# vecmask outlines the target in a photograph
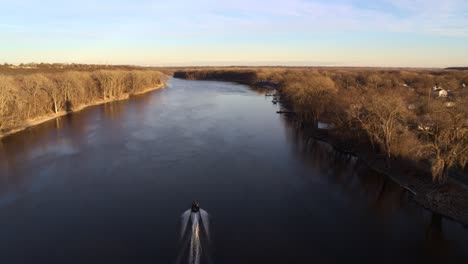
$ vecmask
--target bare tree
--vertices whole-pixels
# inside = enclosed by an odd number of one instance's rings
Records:
[[[387,157],[389,158],[393,155],[391,154],[399,152],[396,148],[400,139],[400,135],[404,134],[408,129],[408,120],[412,114],[407,110],[406,105],[399,95],[394,92],[375,93],[375,92],[366,91],[359,96],[356,96],[356,102],[354,106],[350,108],[350,114],[357,121],[370,137],[371,141],[380,145],[385,152]]]
[[[27,109],[28,109],[26,115],[28,119],[38,114],[39,102],[40,98],[40,94],[48,81],[46,77],[40,74],[34,74],[30,75],[26,75],[21,78],[23,88],[28,98]]]
[[[367,82],[370,87],[374,89],[378,89],[383,84],[383,80],[381,76],[376,73],[369,75],[367,79]]]
[[[9,76],[0,75],[0,130],[2,130],[8,123],[12,121],[13,117],[12,116],[12,105],[14,102],[14,85],[13,78]]]
[[[433,179],[437,181],[445,181],[449,169],[456,166],[465,167],[468,160],[468,122],[466,109],[455,108],[453,109],[447,109],[442,106],[434,106],[430,115],[433,126],[421,131],[424,137],[426,144],[419,146],[422,151],[428,151],[432,166],[431,167]]]

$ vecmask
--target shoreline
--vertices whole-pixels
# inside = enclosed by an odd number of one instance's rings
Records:
[[[141,91],[130,94],[130,93],[123,94],[119,97],[115,98],[100,99],[89,104],[83,104],[76,107],[71,110],[73,111],[60,111],[57,113],[53,113],[49,115],[42,116],[26,120],[25,120],[23,125],[9,130],[0,134],[0,140],[3,138],[25,130],[29,128],[66,115],[79,112],[88,107],[100,105],[112,102],[127,100],[133,96],[139,95],[153,91],[161,89],[166,87],[166,82],[160,85],[155,87],[145,89]]]
[[[444,183],[433,182],[429,172],[424,164],[400,159],[395,159],[387,161],[380,156],[367,149],[356,146],[340,139],[335,136],[316,128],[309,123],[302,123],[301,129],[305,136],[304,140],[312,139],[318,141],[326,143],[337,152],[350,155],[356,157],[368,167],[376,172],[385,176],[411,194],[415,203],[424,208],[434,213],[456,222],[464,226],[468,227],[468,212],[465,208],[468,203],[468,186],[449,176]],[[288,104],[281,104],[284,109],[289,109]],[[294,122],[294,116],[289,118]],[[285,113],[295,113],[287,111]]]
[[[385,161],[379,157],[372,159],[368,151],[364,151],[353,148],[347,149],[340,147],[340,141],[331,136],[321,136],[317,135],[317,131],[310,127],[301,128],[305,135],[310,139],[326,143],[337,152],[353,156],[360,160],[369,168],[380,174],[384,175],[411,194],[414,201],[420,206],[432,212],[443,216],[464,226],[468,226],[468,213],[463,210],[468,202],[468,187],[452,178],[448,178],[445,183],[439,184],[432,181],[428,174],[420,164],[416,164],[410,165],[399,160],[393,160],[392,166],[388,167]]]

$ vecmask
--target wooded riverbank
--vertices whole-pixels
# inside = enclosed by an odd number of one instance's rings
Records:
[[[326,140],[337,149],[355,154],[375,169],[388,175],[395,181],[413,193],[417,202],[424,207],[468,225],[468,213],[465,206],[468,202],[468,187],[448,176],[449,172],[455,170],[466,177],[466,163],[468,159],[467,96],[466,85],[468,73],[455,71],[340,69],[299,69],[257,68],[249,69],[201,69],[175,72],[174,76],[194,80],[218,80],[229,81],[229,77],[235,77],[231,81],[257,86],[261,84],[278,87],[277,96],[281,97],[282,106],[287,108],[279,112],[292,115],[299,127],[308,130],[310,136]]]
[[[155,70],[129,69],[99,69],[88,71],[67,71],[24,73],[0,73],[0,137],[20,131],[26,128],[69,113],[79,111],[89,106],[126,99],[133,95],[139,94],[164,87],[167,78],[165,74]]]

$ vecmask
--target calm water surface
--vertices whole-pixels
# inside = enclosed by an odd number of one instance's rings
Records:
[[[386,178],[367,169],[354,159],[334,153],[326,144],[315,142],[304,143],[303,136],[291,123],[275,113],[276,106],[266,97],[241,85],[221,82],[189,81],[172,79],[168,88],[124,101],[89,108],[81,112],[57,119],[3,139],[0,143],[0,263],[174,263],[178,252],[180,216],[196,198],[211,215],[212,255],[215,263],[391,263],[401,262],[468,263],[468,230],[456,223],[432,214],[414,204],[406,192]]]

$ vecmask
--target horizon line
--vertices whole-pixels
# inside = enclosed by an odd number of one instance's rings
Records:
[[[196,67],[224,67],[228,68],[237,67],[244,67],[261,68],[259,67],[277,68],[281,67],[286,68],[361,68],[404,69],[439,69],[462,68],[467,68],[468,66],[458,66],[460,65],[442,67],[440,66],[389,66],[381,65],[383,66],[359,65],[329,65],[307,64],[302,65],[282,64],[258,64],[254,65],[244,64],[225,64],[221,65],[209,64],[180,64],[176,63],[172,64],[136,64],[128,63],[130,64],[120,63],[91,63],[69,62],[31,62],[11,63],[5,62],[1,64],[2,66],[6,64],[15,66],[37,64],[35,65],[46,64],[54,65],[52,64],[73,65],[89,65],[112,66],[122,66],[145,67],[173,68]]]

